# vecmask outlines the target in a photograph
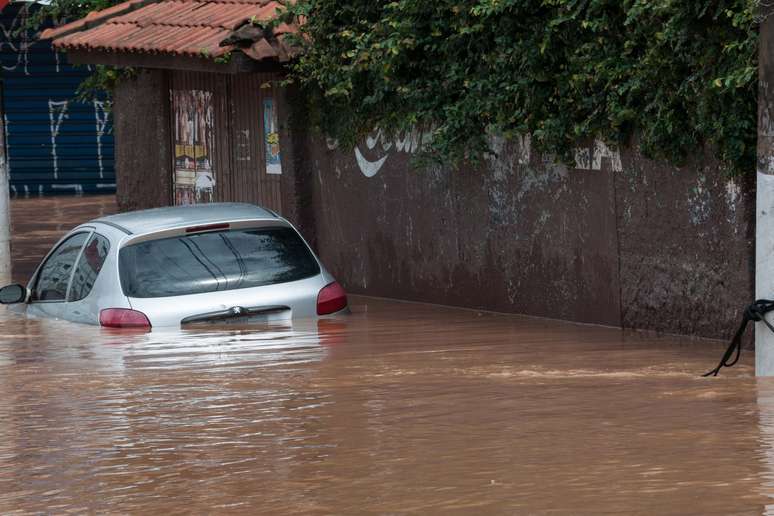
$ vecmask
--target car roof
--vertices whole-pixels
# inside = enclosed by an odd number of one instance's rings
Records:
[[[255,205],[243,203],[209,203],[203,204],[157,208],[123,213],[98,218],[90,222],[108,224],[130,234],[148,233],[181,227],[239,220],[266,219],[279,219],[278,215],[271,211]]]

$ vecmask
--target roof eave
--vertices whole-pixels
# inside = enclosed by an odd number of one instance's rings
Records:
[[[80,65],[95,64],[107,65],[119,67],[127,67],[207,72],[236,74],[240,73],[263,72],[283,72],[286,68],[284,64],[276,60],[266,60],[256,61],[250,58],[240,51],[234,51],[228,60],[224,59],[217,62],[211,58],[203,57],[184,56],[159,53],[107,52],[60,49],[67,52],[68,58],[71,63]]]

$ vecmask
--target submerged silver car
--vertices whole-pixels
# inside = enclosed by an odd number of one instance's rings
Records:
[[[103,217],[78,226],[58,242],[41,263],[27,286],[9,285],[0,289],[0,303],[25,303],[28,315],[52,317],[109,327],[157,327],[213,322],[245,322],[322,316],[347,311],[347,299],[344,290],[325,269],[303,239],[290,223],[272,211],[249,204],[216,203],[145,210]]]

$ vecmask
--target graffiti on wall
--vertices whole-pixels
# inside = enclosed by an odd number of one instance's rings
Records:
[[[51,153],[53,165],[53,175],[54,179],[58,179],[59,167],[57,149],[57,139],[63,122],[69,117],[68,110],[69,101],[55,101],[49,98],[48,102],[50,127]]]
[[[264,144],[266,156],[266,174],[282,174],[281,166],[279,134],[276,109],[272,97],[264,98],[263,107],[264,129]]]
[[[623,170],[619,151],[611,149],[603,142],[596,139],[590,147],[575,148],[575,168],[583,170],[602,170],[603,159],[609,159],[612,171],[619,172]]]
[[[70,100],[55,100],[48,98],[50,149],[54,179],[59,179],[59,170],[58,139],[63,125],[70,117],[69,109],[70,105]],[[109,133],[109,113],[103,101],[93,100],[95,120],[95,130],[97,137],[97,157],[100,179],[104,179],[104,169],[102,147],[102,139],[104,135]],[[54,190],[71,190],[77,194],[83,193],[83,186],[79,184],[53,184],[49,186]],[[96,189],[111,189],[115,187],[115,183],[96,183]],[[27,185],[21,185],[25,195],[29,195],[30,191]],[[12,188],[12,193],[17,193],[16,188]]]
[[[110,122],[109,110],[107,109],[104,101],[94,100],[93,103],[95,116],[97,147],[97,159],[100,179],[104,179],[103,147],[102,142],[103,137],[109,129],[109,120]]]
[[[29,15],[29,8],[25,5],[20,8],[18,12],[9,25],[4,24],[0,24],[0,53],[7,47],[15,56],[15,62],[9,63],[3,63],[2,68],[7,71],[23,71],[24,75],[29,75],[29,50],[33,43],[28,30],[22,30],[26,26]]]
[[[366,137],[363,143],[355,146],[354,151],[355,159],[363,175],[370,178],[376,175],[387,161],[391,154],[396,153],[414,154],[424,145],[429,142],[432,136],[432,130],[423,130],[415,126],[408,130],[399,133],[393,137],[390,137],[378,128]],[[329,150],[339,148],[336,140],[328,139],[326,143]]]
[[[77,100],[76,89],[88,73],[87,68],[75,68],[68,64],[66,59],[53,51],[49,42],[37,40],[32,30],[26,30],[28,19],[39,7],[38,3],[12,2],[3,8],[0,14],[0,65],[4,80],[3,110],[6,133],[7,164],[10,172],[10,189],[13,195],[29,196],[57,192],[85,193],[110,191],[115,189],[113,165],[113,140],[108,106],[101,100],[87,103]]]
[[[215,175],[213,160],[214,137],[212,97],[212,92],[197,90],[172,90],[171,97],[174,126],[175,150],[175,162],[173,184],[175,195],[175,204],[181,205],[214,201]]]
[[[383,167],[391,155],[401,153],[414,154],[432,140],[432,129],[424,130],[414,127],[391,138],[378,128],[364,138],[362,143],[355,145],[353,150],[356,162],[360,170],[365,177],[374,177]],[[575,168],[581,170],[602,170],[603,164],[603,158],[609,160],[611,169],[615,172],[622,171],[621,157],[619,151],[610,148],[603,142],[596,140],[591,146],[575,148]],[[529,135],[515,137],[518,148],[515,162],[522,165],[530,163],[532,151],[531,140]],[[498,136],[490,136],[490,147],[496,155],[505,149],[505,138]],[[338,141],[328,139],[327,144],[330,151],[338,148]]]

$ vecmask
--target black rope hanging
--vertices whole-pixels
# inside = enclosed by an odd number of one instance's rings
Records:
[[[741,324],[730,343],[721,360],[717,367],[701,376],[704,377],[713,376],[717,376],[720,371],[723,367],[730,367],[736,364],[740,358],[742,343],[742,337],[748,324],[750,321],[757,322],[762,321],[774,333],[774,326],[765,319],[765,314],[774,310],[774,300],[759,299],[744,310],[743,317]]]

